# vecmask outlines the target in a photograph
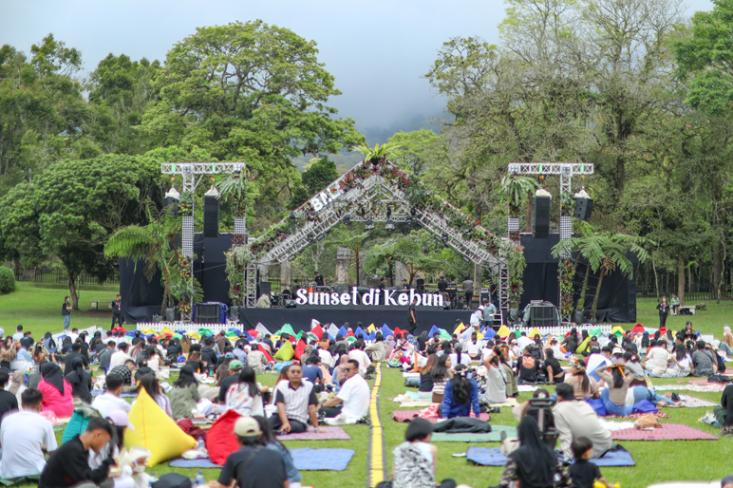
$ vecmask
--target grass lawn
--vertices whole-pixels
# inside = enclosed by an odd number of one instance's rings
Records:
[[[32,331],[34,337],[39,338],[47,331],[56,332],[61,331],[63,327],[63,319],[61,315],[61,308],[64,296],[68,295],[68,289],[62,286],[50,285],[42,285],[31,282],[16,282],[16,292],[5,295],[0,295],[0,327],[4,328],[5,332],[12,334],[18,324],[23,324],[25,330]],[[85,288],[80,291],[79,306],[81,310],[72,313],[71,327],[85,328],[96,324],[107,329],[111,321],[111,311],[107,308],[117,294],[117,287],[111,286],[101,286],[92,288]],[[100,311],[89,311],[91,301],[100,301]]]
[[[637,466],[630,468],[604,468],[603,472],[608,481],[619,481],[625,487],[643,487],[654,482],[677,480],[696,480],[707,481],[720,478],[732,472],[733,438],[724,438],[716,441],[622,442],[637,461]],[[63,287],[42,286],[21,282],[16,293],[0,297],[0,324],[8,333],[20,322],[37,337],[47,330],[58,331],[63,326],[59,310],[66,291]],[[366,483],[369,442],[369,427],[364,425],[344,427],[351,437],[351,441],[287,442],[288,448],[307,447],[342,447],[354,449],[355,455],[345,472],[303,472],[303,484],[318,487],[363,487]],[[473,466],[463,458],[452,457],[453,453],[465,452],[468,443],[437,443],[439,454],[437,468],[438,479],[451,478],[474,487],[492,486],[498,482],[501,469]],[[391,421],[392,412],[398,407],[391,399],[406,389],[400,371],[383,367],[382,386],[379,393],[380,416],[384,427],[385,458],[391,474],[392,449],[402,441],[406,425]],[[82,310],[74,314],[71,325],[82,328],[92,325],[108,326],[111,314],[105,307],[117,291],[113,288],[82,289],[80,303]],[[692,320],[696,329],[719,337],[723,326],[733,315],[733,300],[719,303],[708,301],[706,310],[693,317],[669,317],[668,327],[679,330],[687,319]],[[696,421],[709,409],[701,408],[666,409],[668,417],[662,422],[682,423],[716,434],[715,430]],[[652,327],[657,326],[656,299],[640,299],[638,303],[638,320]],[[516,425],[509,409],[504,408],[501,413],[492,416],[492,424]],[[89,302],[99,299],[106,309],[102,312],[88,312]],[[690,395],[718,402],[720,394],[695,392]],[[149,471],[157,475],[171,471],[166,463]],[[261,376],[260,381],[266,384],[273,384],[276,375],[269,373]],[[207,480],[216,479],[219,470],[202,470]],[[193,478],[198,470],[176,470]],[[656,384],[680,381],[681,380],[655,380]],[[498,443],[483,443],[484,446],[498,446]]]

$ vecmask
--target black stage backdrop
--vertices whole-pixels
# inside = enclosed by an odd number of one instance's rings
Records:
[[[524,290],[521,301],[522,308],[532,300],[544,300],[559,306],[558,264],[551,254],[551,249],[559,240],[558,234],[552,234],[546,238],[534,238],[529,234],[522,234],[521,240],[527,265],[523,276]],[[636,289],[635,280],[627,278],[619,272],[613,272],[604,279],[597,310],[599,322],[636,322]],[[587,264],[583,259],[577,259],[576,264],[576,274],[574,278],[574,303],[578,301]],[[585,304],[586,313],[590,311],[597,284],[597,277],[591,274]],[[637,267],[636,259],[630,256]]]
[[[276,323],[277,327],[287,322],[295,326],[307,327],[313,317],[323,323],[333,322],[339,324],[344,322],[382,325],[399,326],[406,322],[407,311],[402,309],[365,307],[349,308],[299,308],[292,309],[253,309],[240,311],[240,318],[245,324],[252,325],[261,322],[269,327]],[[524,291],[521,301],[522,307],[532,300],[545,300],[557,305],[559,290],[557,275],[557,261],[551,255],[551,249],[558,241],[558,234],[553,234],[546,238],[536,239],[525,233],[521,238],[527,264],[524,275]],[[159,273],[149,281],[144,278],[141,265],[136,266],[129,260],[120,260],[120,288],[126,322],[150,321],[153,314],[159,313],[163,294]],[[204,301],[229,303],[224,253],[230,246],[231,234],[226,234],[210,238],[197,234],[194,243],[197,259],[194,264],[195,276],[204,287]],[[598,307],[599,318],[605,322],[636,322],[635,281],[627,279],[620,273],[614,272],[604,280]],[[438,309],[426,309],[417,314],[420,330],[436,325],[450,329],[457,320],[468,322],[470,311],[446,311]],[[586,264],[578,261],[575,279],[576,303],[581,289]],[[591,276],[586,303],[586,311],[590,310],[597,280],[596,276]]]

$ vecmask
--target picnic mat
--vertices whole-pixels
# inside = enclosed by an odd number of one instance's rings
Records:
[[[469,447],[466,452],[466,456],[467,460],[476,464],[484,466],[503,466],[507,464],[507,459],[499,448]],[[610,467],[633,466],[636,464],[631,455],[628,451],[621,449],[607,452],[602,458],[592,458],[590,461],[599,466],[604,467]]]
[[[646,488],[720,488],[720,481],[707,482],[695,481],[679,481],[675,482],[670,482],[650,485]]]
[[[718,405],[718,403],[713,402],[703,399],[686,395],[679,395],[681,401],[679,405],[670,405],[667,407],[674,408],[678,407],[697,408],[703,408],[714,407]]]
[[[726,384],[718,383],[710,383],[705,380],[703,382],[672,384],[654,386],[655,390],[660,391],[683,391],[706,392],[722,392]]]
[[[297,440],[302,441],[329,440],[349,440],[350,438],[349,434],[344,431],[341,427],[333,426],[320,426],[318,432],[311,430],[309,430],[303,433],[292,433],[283,435],[281,434],[277,436],[277,439],[281,441],[293,441]]]
[[[415,410],[397,410],[393,412],[393,419],[398,422],[409,422],[413,419],[420,416],[421,411]],[[490,419],[489,415],[485,413],[480,413],[480,419],[486,421]],[[431,417],[422,417],[431,422],[434,423],[442,419]]]
[[[488,433],[446,433],[436,432],[432,434],[432,441],[437,442],[497,442],[501,440],[501,431],[506,432],[508,438],[517,438],[517,431],[515,426],[492,425],[492,432]]]
[[[399,406],[403,408],[420,407],[426,407],[432,405],[432,393],[430,392],[408,391],[399,395],[392,400],[401,404]]]
[[[717,436],[682,424],[663,424],[661,428],[656,428],[652,430],[641,430],[633,428],[612,431],[612,439],[617,440],[651,441],[674,440],[717,440]]]
[[[309,448],[289,449],[293,458],[295,466],[298,470],[305,471],[325,470],[334,471],[341,471],[345,470],[354,454],[354,450],[337,448],[323,448],[319,449]],[[203,469],[210,468],[221,468],[221,466],[215,464],[208,458],[195,459],[191,460],[180,458],[170,462],[169,466],[176,468]]]

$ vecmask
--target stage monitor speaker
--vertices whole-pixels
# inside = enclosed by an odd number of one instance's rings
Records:
[[[271,292],[271,285],[269,281],[263,281],[258,284],[258,289],[257,296],[258,298],[263,295],[267,294],[268,296]]]
[[[547,238],[549,234],[550,215],[551,203],[552,200],[550,196],[535,196],[533,200],[533,238]]]
[[[555,327],[560,325],[558,322],[555,306],[531,306],[530,309],[529,325],[533,327]]]
[[[592,211],[592,199],[588,198],[575,198],[575,218],[581,220],[587,221],[590,220]]]
[[[480,294],[480,303],[482,304],[486,301],[490,301],[491,299],[491,293],[489,289],[481,289]]]
[[[222,321],[222,305],[219,303],[200,303],[195,305],[195,323],[221,323]],[[223,316],[226,320],[226,313]]]
[[[204,218],[203,225],[205,237],[218,237],[219,206],[219,199],[212,197],[204,197]]]
[[[421,293],[425,291],[425,280],[421,278],[418,278],[416,281],[416,291],[421,292]]]

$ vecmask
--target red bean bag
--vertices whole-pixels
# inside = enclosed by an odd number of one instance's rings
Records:
[[[241,415],[234,410],[228,410],[217,419],[208,431],[206,436],[205,445],[210,457],[211,461],[219,465],[223,465],[230,454],[240,448],[239,443],[234,433],[234,426],[237,420]]]

